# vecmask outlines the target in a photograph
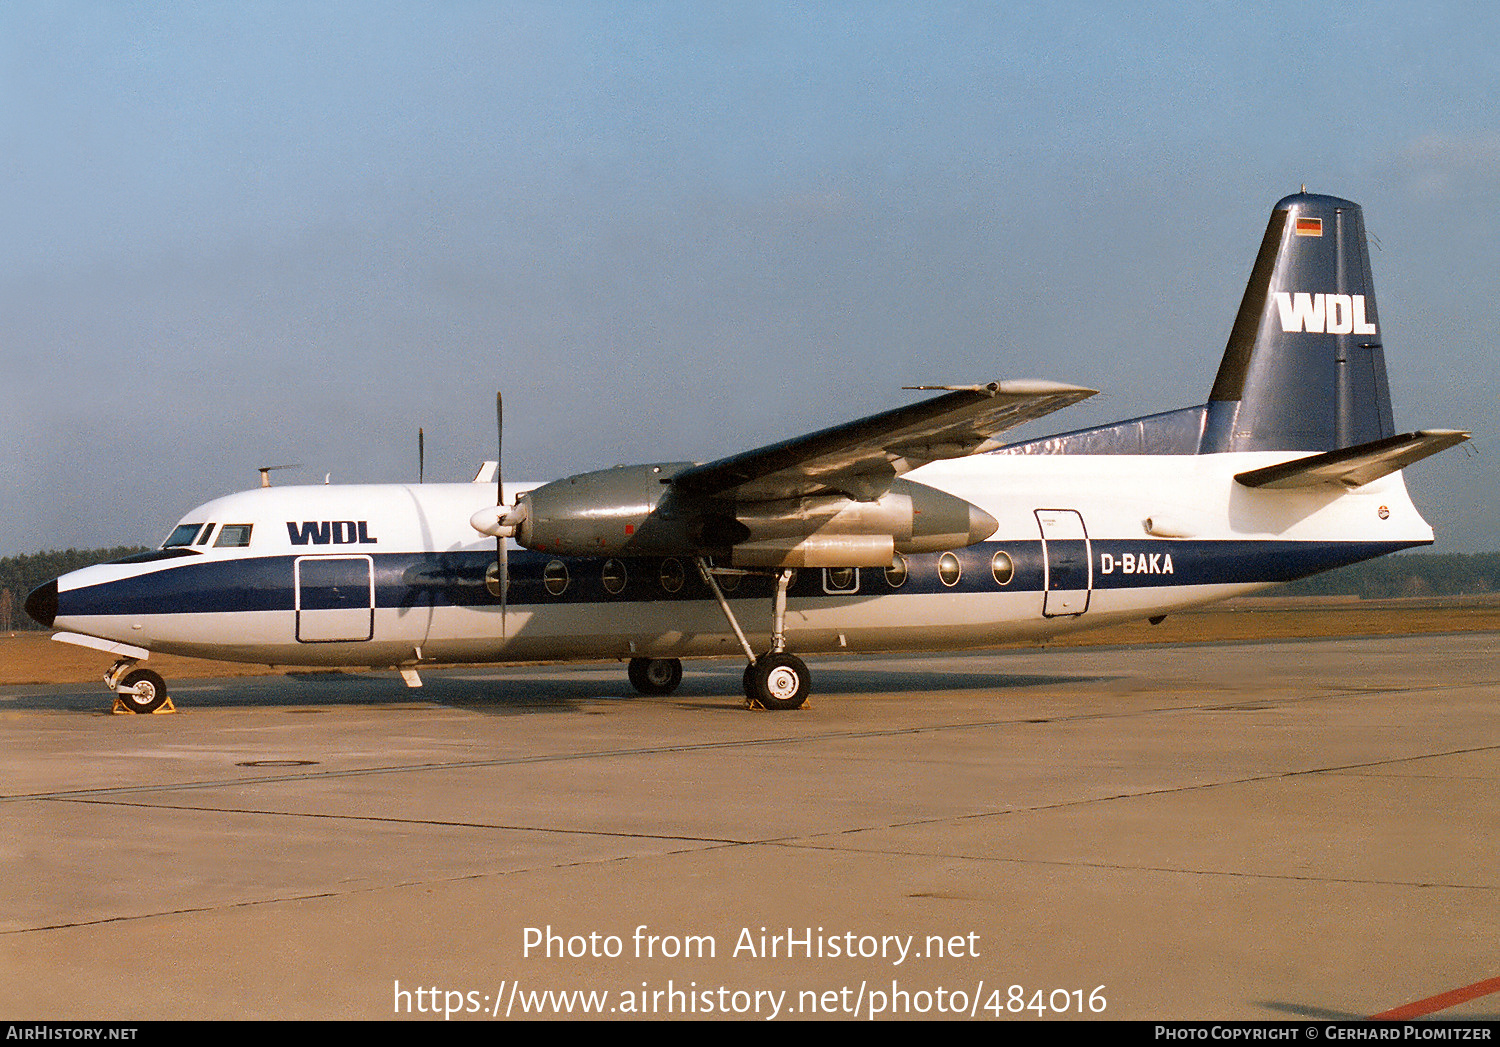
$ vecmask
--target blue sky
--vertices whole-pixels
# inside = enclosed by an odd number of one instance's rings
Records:
[[[493,448],[492,393],[507,393],[507,475],[540,479],[623,461],[709,459],[905,402],[900,385],[1041,376],[1104,390],[1048,427],[1069,428],[1204,400],[1272,203],[1302,184],[1364,205],[1398,427],[1471,427],[1474,443],[1412,468],[1407,478],[1446,551],[1500,549],[1488,426],[1494,412],[1500,227],[1500,15],[1484,4],[786,4],[20,3],[0,7],[0,400],[6,418],[0,556],[55,547],[157,542],[193,504],[255,483],[259,464],[301,462],[282,482],[414,480],[417,426],[427,429],[428,479],[466,479]]]

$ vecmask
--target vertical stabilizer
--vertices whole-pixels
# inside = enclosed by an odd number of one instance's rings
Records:
[[[1200,452],[1281,450],[1332,451],[1395,436],[1361,208],[1348,200],[1299,192],[1275,205],[1208,402]]]

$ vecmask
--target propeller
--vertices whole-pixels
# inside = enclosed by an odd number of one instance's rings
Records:
[[[497,568],[502,610],[502,635],[506,635],[506,619],[508,600],[508,547],[505,534],[497,530]],[[503,509],[505,505],[503,485],[503,404],[501,392],[497,390],[496,402],[497,455],[496,464],[497,508]],[[503,513],[498,519],[504,520]]]
[[[502,635],[504,635],[508,605],[508,552],[507,539],[515,535],[526,514],[519,505],[506,506],[501,461],[503,438],[503,403],[501,394],[497,392],[496,400],[497,454],[495,473],[497,494],[495,507],[478,510],[470,519],[471,526],[481,533],[496,536],[496,569],[502,613]]]

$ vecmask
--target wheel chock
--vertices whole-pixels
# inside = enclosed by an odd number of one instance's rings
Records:
[[[142,715],[129,707],[119,696],[114,696],[111,715]],[[177,712],[175,705],[169,695],[161,706],[151,711],[151,714],[168,714]]]

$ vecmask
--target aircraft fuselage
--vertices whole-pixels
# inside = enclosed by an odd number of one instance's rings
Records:
[[[509,593],[503,613],[495,573],[495,541],[473,533],[468,516],[495,501],[491,485],[461,484],[280,487],[230,494],[191,511],[181,523],[215,526],[194,543],[165,551],[167,558],[94,566],[59,579],[54,628],[159,652],[280,665],[410,666],[435,662],[486,662],[735,655],[738,642],[691,559],[562,556],[511,548]],[[1266,493],[1235,484],[1234,474],[1300,456],[1265,452],[1175,456],[978,456],[925,466],[910,477],[980,506],[1000,524],[989,540],[945,552],[902,555],[890,568],[801,569],[788,590],[787,643],[802,652],[950,649],[996,644],[1165,614],[1433,540],[1431,531],[1411,504],[1399,472],[1353,491],[1328,486]],[[744,615],[752,645],[763,646],[768,633],[759,612],[772,592],[770,578],[751,574],[725,595]],[[249,525],[247,546],[215,546],[227,529]]]

